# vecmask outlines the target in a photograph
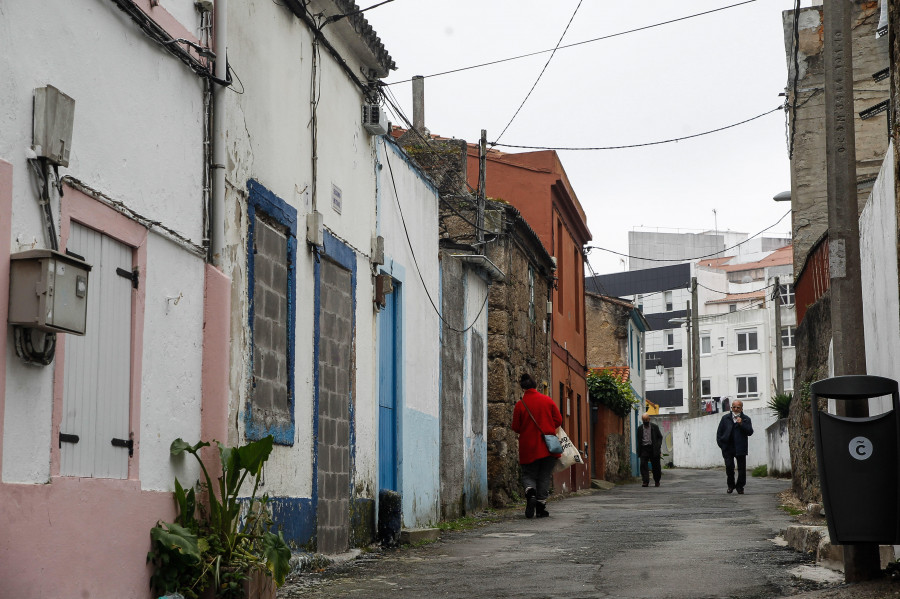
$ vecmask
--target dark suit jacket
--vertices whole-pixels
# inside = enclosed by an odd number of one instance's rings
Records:
[[[661,446],[663,437],[659,428],[656,424],[651,422],[650,424],[651,432],[651,439],[652,457],[661,457]],[[637,426],[636,435],[636,445],[639,456],[643,442],[643,423]]]
[[[752,435],[753,431],[751,419],[747,415],[742,413],[741,417],[742,421],[740,425],[735,425],[733,418],[731,413],[727,413],[721,418],[717,433],[717,443],[721,450],[724,456],[746,456],[748,453],[748,437]],[[728,441],[733,439],[733,445]]]

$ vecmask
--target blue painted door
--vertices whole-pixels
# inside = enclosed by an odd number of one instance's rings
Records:
[[[399,444],[398,439],[400,396],[399,374],[400,313],[400,284],[394,281],[394,291],[386,296],[385,308],[379,313],[379,466],[379,489],[399,491]]]

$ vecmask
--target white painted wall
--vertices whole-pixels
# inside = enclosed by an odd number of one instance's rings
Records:
[[[900,321],[898,287],[896,212],[894,197],[894,171],[892,167],[893,149],[890,145],[877,180],[859,220],[860,236],[861,278],[863,293],[863,311],[867,373],[900,380],[900,365],[896,359],[900,352]],[[885,411],[890,407],[890,401],[870,400],[873,414]]]
[[[672,430],[674,462],[676,467],[693,468],[707,468],[724,466],[722,455],[716,441],[716,434],[722,414],[714,414],[697,418],[680,420],[674,423]],[[749,437],[749,453],[747,459],[747,469],[768,463],[767,451],[766,430],[777,418],[768,408],[749,408],[744,411],[751,419],[754,431],[753,435]]]
[[[441,321],[435,307],[440,301],[440,274],[438,256],[438,192],[395,144],[383,138],[378,143],[378,230],[385,243],[385,264],[381,268],[402,283],[402,396],[404,400],[401,447],[403,452],[401,484],[403,525],[408,528],[422,527],[439,520],[440,492],[440,391],[439,386]],[[373,401],[372,421],[377,441],[377,401]],[[377,483],[377,468],[372,468],[370,478]],[[372,455],[378,456],[377,442],[372,444]]]
[[[298,211],[297,300],[295,339],[295,442],[292,447],[276,446],[267,468],[267,491],[274,496],[310,497],[312,493],[312,424],[315,419],[313,345],[315,319],[313,297],[315,258],[305,242],[306,215],[314,209],[323,214],[324,226],[356,252],[357,268],[355,348],[356,489],[375,489],[377,457],[375,341],[375,316],[369,255],[376,226],[375,140],[361,125],[362,93],[325,49],[320,52],[315,79],[321,83],[318,96],[315,194],[313,190],[312,135],[310,96],[313,38],[306,26],[285,7],[267,0],[229,3],[229,61],[242,80],[244,93],[227,93],[226,122],[228,140],[226,242],[229,248],[225,270],[233,279],[232,364],[231,387],[234,393],[231,414],[241,411],[247,398],[249,365],[247,314],[246,231],[245,199],[247,180],[254,179]],[[325,33],[356,74],[361,66],[354,52],[336,36],[336,26]],[[344,202],[340,213],[332,208],[332,184],[340,188]],[[233,443],[243,434],[242,423],[229,432]]]
[[[14,164],[12,252],[46,245],[25,151],[31,144],[33,88],[51,84],[76,100],[70,167],[60,169],[60,175],[72,176],[146,218],[158,221],[200,245],[203,237],[202,150],[203,94],[199,76],[155,45],[112,3],[77,0],[60,3],[5,3],[0,24],[0,157]],[[199,430],[199,367],[191,377],[186,372],[199,362],[203,276],[198,260],[183,250],[152,236],[148,246],[148,280],[142,389],[140,477],[147,489],[172,488],[173,471],[167,455],[171,432]],[[52,379],[56,363],[42,369],[24,365],[9,345],[3,439],[3,482],[44,483],[50,478]],[[167,0],[166,5],[196,34],[196,13],[190,0]],[[164,295],[176,286],[185,297],[173,313],[163,314]],[[179,408],[179,427],[170,427],[159,405]],[[54,199],[53,214],[59,215],[59,203]]]

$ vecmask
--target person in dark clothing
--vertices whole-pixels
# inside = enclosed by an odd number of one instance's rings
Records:
[[[736,489],[739,494],[743,494],[746,481],[746,457],[748,453],[748,437],[753,434],[751,419],[742,412],[743,404],[741,400],[733,400],[731,404],[731,412],[722,416],[717,432],[717,443],[721,450],[725,462],[727,479],[727,493],[731,493]],[[737,462],[737,479],[735,479],[735,462]]]
[[[645,413],[642,417],[642,426],[637,427],[636,436],[636,442],[640,464],[640,470],[644,488],[649,486],[649,475],[648,460],[652,468],[654,482],[656,487],[660,487],[661,471],[661,453],[662,435],[658,426],[650,421],[650,415]]]
[[[515,404],[511,428],[519,434],[519,458],[522,474],[522,483],[525,488],[526,504],[525,514],[526,518],[549,516],[546,506],[553,470],[557,462],[558,455],[550,453],[544,440],[543,434],[555,434],[557,429],[562,423],[562,416],[555,402],[549,397],[538,392],[533,377],[526,372],[520,376],[520,387],[524,390],[523,397]]]

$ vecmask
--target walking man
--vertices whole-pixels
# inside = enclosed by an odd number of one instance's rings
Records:
[[[650,421],[650,415],[646,413],[642,415],[642,426],[637,428],[636,441],[640,463],[640,470],[643,482],[642,487],[649,487],[649,477],[648,460],[651,464],[656,488],[660,486],[661,472],[661,453],[662,435],[658,426]]]
[[[735,399],[731,404],[731,413],[724,414],[720,422],[717,432],[717,443],[721,450],[725,462],[727,479],[727,493],[731,493],[736,489],[739,494],[743,494],[746,481],[746,457],[748,453],[748,437],[753,434],[751,419],[743,413],[743,402]],[[735,462],[737,462],[737,477],[735,480]]]

